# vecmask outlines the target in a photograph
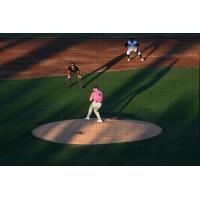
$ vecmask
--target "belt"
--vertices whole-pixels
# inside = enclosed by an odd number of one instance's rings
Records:
[[[103,103],[101,102],[95,101],[95,102],[99,103]]]

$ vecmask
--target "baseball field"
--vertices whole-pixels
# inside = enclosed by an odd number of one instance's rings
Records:
[[[135,35],[140,44],[141,51],[145,58],[143,63],[133,52],[131,62],[127,62],[124,52],[124,44],[131,34],[112,34],[104,35],[100,34],[66,35],[59,36],[51,35],[17,35],[1,35],[0,40],[0,165],[40,165],[44,166],[49,165],[75,165],[79,166],[98,165],[130,165],[149,166],[200,165],[199,100],[200,34],[154,34]],[[65,122],[71,120],[77,120],[81,121],[78,128],[85,125],[84,119],[87,113],[90,103],[88,99],[91,93],[91,88],[96,84],[103,90],[104,100],[100,112],[105,122],[98,125],[92,121],[87,123],[86,131],[77,136],[78,132],[71,133],[70,138],[64,138],[58,135],[52,138],[59,138],[61,143],[41,137],[37,137],[33,134],[33,130],[46,124]],[[131,140],[124,140],[126,127],[118,133],[123,142],[117,142],[115,133],[118,128],[115,127],[118,122],[127,122],[127,120],[150,123],[159,127],[161,132],[157,135],[145,139]],[[75,76],[71,88],[66,88],[66,74],[69,63],[74,61],[79,67],[82,74],[83,89],[80,89]],[[99,138],[109,136],[112,127],[116,128],[109,140],[103,144]],[[69,142],[72,138],[81,137],[80,141],[87,140],[86,144]],[[43,136],[49,132],[59,134],[58,127],[44,132]],[[96,133],[91,142],[87,129]],[[137,128],[133,126],[130,132],[134,136]],[[152,134],[154,129],[150,129],[147,134]],[[69,130],[65,128],[65,135]],[[72,127],[73,123],[67,125]]]

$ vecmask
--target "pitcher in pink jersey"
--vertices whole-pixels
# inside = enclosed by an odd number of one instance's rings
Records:
[[[94,86],[93,89],[93,91],[91,95],[89,100],[91,101],[89,102],[92,102],[89,108],[87,116],[85,119],[88,120],[90,120],[90,114],[91,116],[93,109],[94,111],[94,112],[96,115],[98,120],[96,121],[99,122],[103,122],[98,111],[102,105],[103,98],[103,94],[101,90],[100,90],[98,86]]]

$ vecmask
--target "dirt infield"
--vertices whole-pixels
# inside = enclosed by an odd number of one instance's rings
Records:
[[[49,123],[41,126],[33,130],[32,134],[37,137],[46,140],[58,143],[71,144],[103,144],[118,143],[134,141],[142,140],[154,137],[160,134],[162,129],[158,126],[149,122],[140,121],[132,120],[127,120],[107,119],[102,123],[97,123],[96,120],[92,119],[89,121],[82,119],[74,119],[72,120],[68,120]]]
[[[70,62],[74,62],[81,67],[80,68],[83,73],[88,72],[119,70],[143,67],[155,67],[166,66],[173,61],[177,61],[175,67],[199,67],[200,61],[200,37],[194,36],[196,37],[144,37],[136,38],[140,43],[141,49],[146,61],[142,62],[136,57],[134,55],[132,60],[129,64],[124,54],[124,44],[127,38],[119,37],[100,37],[96,38],[92,37],[85,37],[81,38],[75,37],[55,38],[57,37],[45,38],[22,38],[14,39],[6,38],[0,40],[0,79],[8,79],[34,77],[43,76],[62,75],[66,73],[66,68]]]

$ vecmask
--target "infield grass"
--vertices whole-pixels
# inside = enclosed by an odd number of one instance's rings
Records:
[[[82,79],[84,84],[88,83],[87,87],[81,91],[76,83],[70,89],[66,89],[66,82],[65,77],[53,77],[22,80],[0,80],[0,165],[200,165],[199,108],[199,69],[195,68],[177,68],[170,67],[166,68],[155,68],[120,71],[105,73],[95,73]],[[104,93],[104,103],[101,111],[102,117],[115,117],[122,118],[139,119],[152,122],[162,127],[163,133],[159,136],[148,140],[118,144],[85,146],[57,144],[50,142],[41,140],[31,135],[32,129],[43,124],[50,122],[74,118],[83,118],[87,112],[89,104],[88,100],[93,84],[99,85],[102,89]]]

